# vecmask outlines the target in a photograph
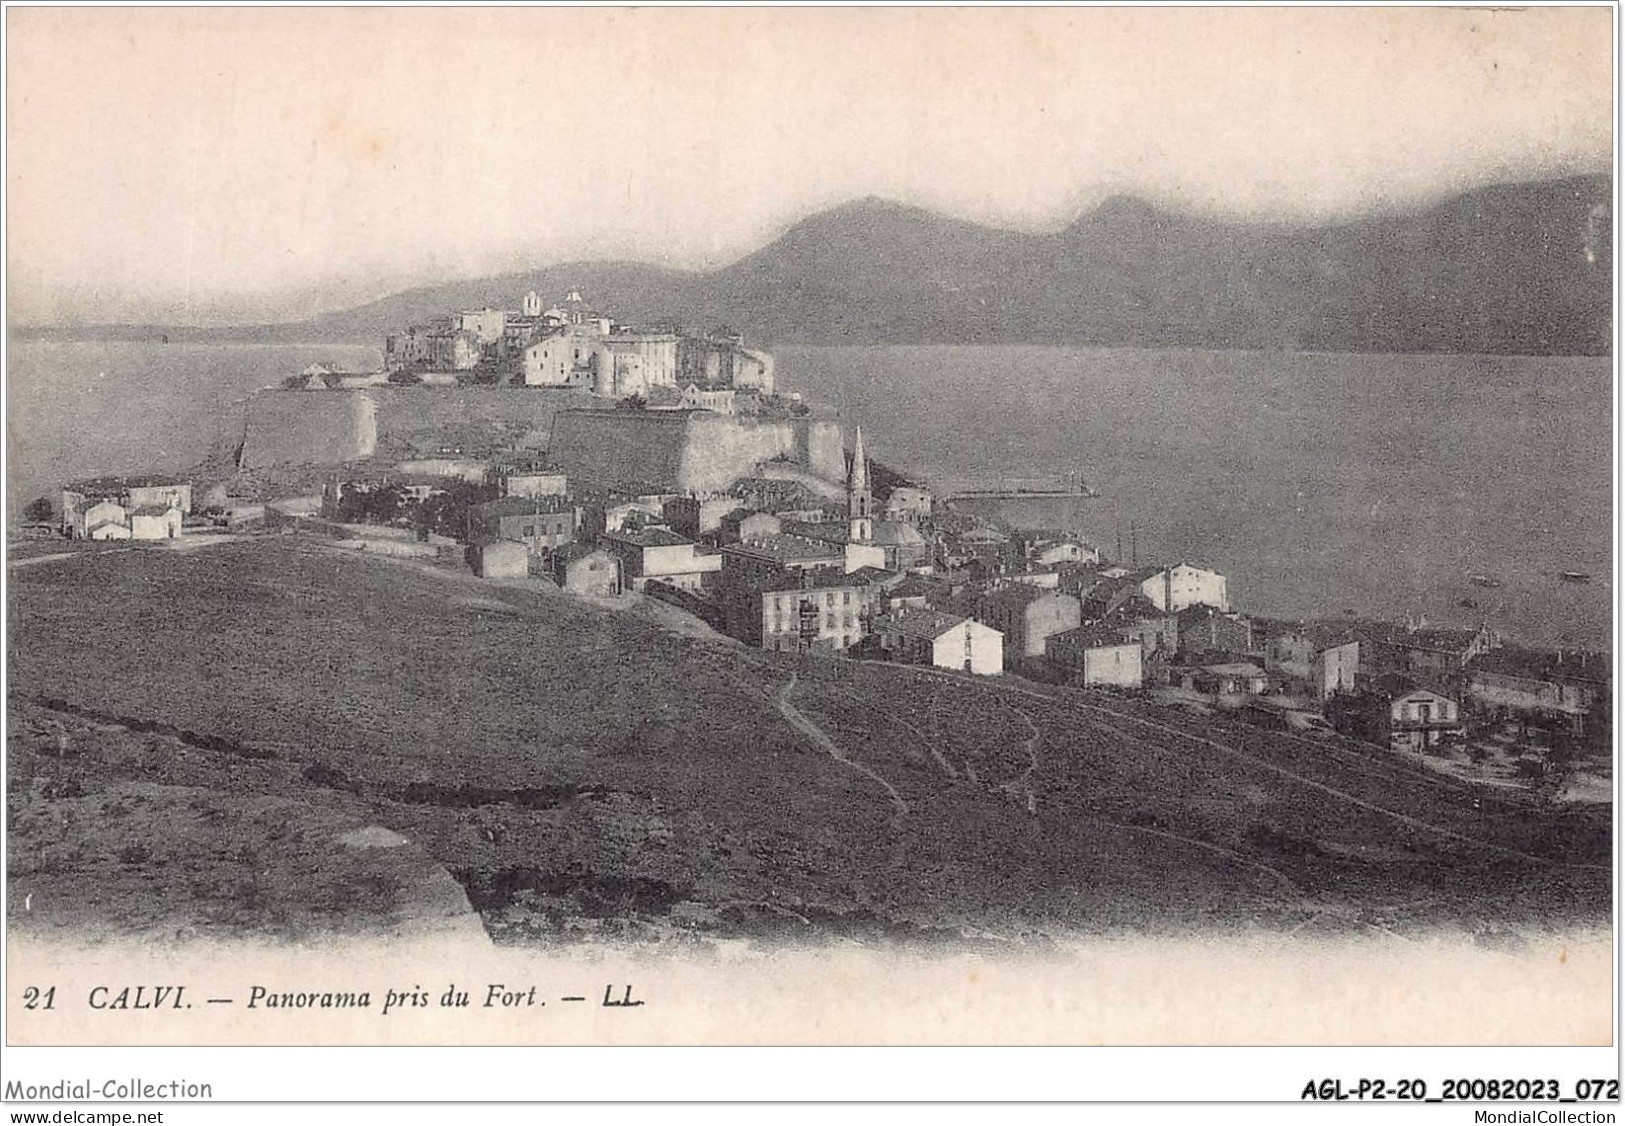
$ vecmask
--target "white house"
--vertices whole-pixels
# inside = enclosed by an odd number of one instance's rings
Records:
[[[896,660],[985,675],[1000,675],[1003,670],[1003,638],[1000,632],[974,620],[934,610],[907,610],[877,618],[872,631],[879,636],[881,648]]]
[[[1136,577],[1140,580],[1140,592],[1160,610],[1176,613],[1190,606],[1200,604],[1211,606],[1221,611],[1228,611],[1229,607],[1226,577],[1218,572],[1181,563],[1169,568],[1158,568],[1140,572]]]
[[[1438,693],[1419,688],[1404,694],[1393,697],[1388,705],[1391,745],[1419,751],[1436,744],[1447,735],[1458,734],[1463,730],[1456,701]]]
[[[158,540],[179,538],[182,533],[183,517],[178,507],[158,504],[139,507],[129,511],[130,538],[140,540]]]

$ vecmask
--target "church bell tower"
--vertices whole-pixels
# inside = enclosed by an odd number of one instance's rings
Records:
[[[873,536],[873,500],[860,425],[856,430],[852,459],[849,467],[847,483],[849,526],[849,543],[871,543]]]

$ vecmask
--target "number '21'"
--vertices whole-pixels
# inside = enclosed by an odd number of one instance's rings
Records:
[[[52,986],[42,992],[39,988],[30,986],[24,990],[24,1008],[30,1010],[40,1009],[49,1010],[53,1009],[56,987]]]

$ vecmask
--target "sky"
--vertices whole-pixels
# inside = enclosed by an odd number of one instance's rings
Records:
[[[1033,231],[1060,228],[1108,195],[1129,192],[1184,211],[1297,222],[1411,208],[1482,183],[1610,170],[1612,163],[1611,10],[1596,7],[1528,9],[804,9],[44,9],[7,9],[7,302],[11,323],[144,320],[199,324],[298,318],[421,284],[585,259],[629,258],[697,269],[725,265],[811,212],[863,195],[880,195],[994,225]]]

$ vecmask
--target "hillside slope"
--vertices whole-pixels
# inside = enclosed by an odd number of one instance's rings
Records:
[[[1354,743],[1316,744],[1168,713],[1108,696],[1005,682],[969,682],[902,667],[777,655],[663,630],[634,611],[613,612],[555,594],[478,582],[459,570],[354,555],[304,537],[272,537],[181,553],[161,549],[92,553],[16,569],[11,590],[11,821],[37,834],[10,840],[11,903],[37,892],[28,927],[72,926],[50,914],[65,871],[130,894],[182,872],[237,931],[301,938],[273,914],[240,916],[184,842],[106,831],[91,842],[51,839],[52,803],[147,783],[217,791],[239,805],[272,796],[401,834],[455,874],[499,942],[569,941],[592,935],[699,942],[711,936],[1047,941],[1082,933],[1324,925],[1530,933],[1608,918],[1608,818],[1446,780]],[[153,732],[144,751],[106,735],[121,729]],[[274,837],[241,843],[271,854],[286,846]]]

